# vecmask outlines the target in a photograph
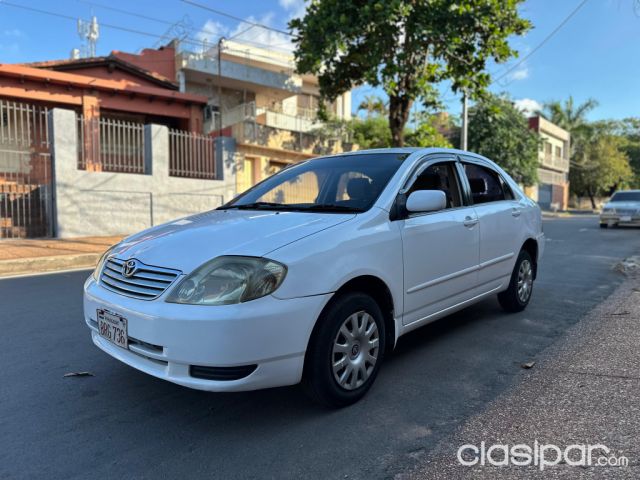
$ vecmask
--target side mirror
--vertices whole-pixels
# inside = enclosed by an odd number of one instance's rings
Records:
[[[406,209],[410,212],[429,212],[441,210],[446,208],[446,194],[441,190],[418,190],[411,193],[407,199],[406,204]]]

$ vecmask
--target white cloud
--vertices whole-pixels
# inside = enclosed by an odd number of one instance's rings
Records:
[[[253,26],[249,23],[239,22],[233,27],[228,27],[217,21],[208,19],[200,30],[195,34],[195,38],[206,46],[212,46],[217,44],[219,38],[223,36],[228,39],[242,43],[243,41],[249,44],[264,48],[269,48],[285,52],[292,52],[294,47],[291,41],[291,37],[282,33],[264,28],[257,25]],[[246,21],[271,27],[286,31],[286,29],[274,25],[275,12],[269,12],[259,17],[249,16],[245,18]],[[297,8],[292,0],[281,0],[282,4],[287,1],[292,9]]]
[[[290,18],[301,18],[304,14],[306,10],[306,0],[279,0],[280,6],[290,14]]]
[[[204,44],[209,44],[211,45],[216,44],[220,36],[226,36],[228,33],[228,29],[220,22],[209,19],[205,23],[201,29],[194,35],[196,39]]]
[[[537,114],[543,107],[543,105],[537,101],[533,99],[527,98],[522,98],[524,99],[519,99],[514,102],[515,107],[519,110],[526,116],[531,116]]]
[[[521,66],[523,67],[517,69],[509,75],[511,81],[512,80],[523,80],[528,78],[529,76],[529,71],[528,67],[524,66]]]
[[[287,52],[293,51],[293,45],[291,41],[291,37],[282,33],[256,26],[251,27],[245,23],[239,23],[234,30],[230,32],[228,38],[232,38],[234,41],[245,42],[264,48],[270,48]],[[275,15],[272,11],[260,17],[250,16],[246,18],[247,21],[269,26],[274,26],[273,21]]]
[[[2,32],[5,37],[9,37],[20,38],[25,36],[23,32],[19,29],[18,28],[15,28],[11,29],[7,29]]]

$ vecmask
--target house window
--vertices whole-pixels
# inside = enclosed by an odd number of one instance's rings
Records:
[[[558,146],[556,146],[555,149],[555,156],[558,158],[562,158],[562,148]]]

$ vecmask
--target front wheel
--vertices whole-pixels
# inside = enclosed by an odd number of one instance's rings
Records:
[[[306,357],[303,378],[303,385],[308,394],[317,402],[333,408],[346,406],[356,402],[366,394],[376,377],[385,352],[385,328],[382,311],[376,301],[368,295],[358,292],[353,292],[341,295],[333,300],[318,320],[318,326],[311,339]]]
[[[519,255],[512,273],[508,289],[498,294],[498,300],[503,309],[509,312],[518,312],[524,310],[528,304],[530,300],[532,292],[534,272],[534,267],[532,259],[528,252],[522,250]]]

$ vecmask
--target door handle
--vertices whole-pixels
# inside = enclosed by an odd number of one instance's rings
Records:
[[[469,216],[467,216],[464,221],[463,223],[465,227],[471,227],[478,223],[478,218],[473,218]]]
[[[517,208],[513,208],[512,211],[512,216],[517,217],[518,217],[522,214],[521,213],[520,209]]]

